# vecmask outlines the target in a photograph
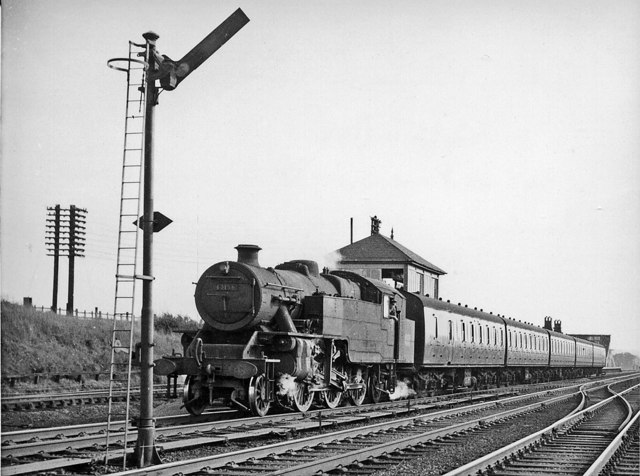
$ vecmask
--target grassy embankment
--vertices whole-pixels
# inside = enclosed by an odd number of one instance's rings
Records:
[[[83,374],[87,375],[108,372],[110,361],[110,343],[113,321],[105,319],[87,319],[58,315],[48,312],[41,312],[2,300],[1,315],[1,369],[2,377],[14,375],[49,374],[54,375]],[[172,329],[196,324],[181,316],[174,317],[164,313],[156,322],[155,342],[154,353],[156,357],[171,354],[173,350],[181,353],[180,334],[172,332]],[[108,381],[108,377],[104,376],[97,382],[88,379],[83,383],[87,386],[104,386]],[[60,387],[47,382],[37,386],[41,389]],[[15,390],[25,390],[30,384],[16,384]],[[138,328],[134,334],[134,342],[140,341]],[[74,386],[71,382],[67,382],[69,388]],[[3,385],[3,393],[9,385]]]

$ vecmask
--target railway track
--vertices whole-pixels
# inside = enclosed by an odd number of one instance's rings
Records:
[[[423,433],[429,429],[435,431],[444,427],[451,427],[454,418],[462,418],[464,424],[471,420],[471,426],[485,425],[492,414],[508,412],[511,406],[521,406],[524,400],[534,401],[534,405],[550,405],[549,400],[556,398],[555,394],[569,391],[565,389],[556,391],[546,390],[537,394],[504,398],[500,402],[483,400],[493,400],[497,397],[493,394],[456,396],[452,401],[441,398],[389,402],[383,406],[340,407],[334,410],[313,411],[306,414],[287,413],[266,418],[245,418],[233,420],[193,423],[193,417],[176,417],[158,418],[156,446],[165,452],[177,451],[212,444],[228,445],[237,442],[286,439],[285,447],[297,440],[302,431],[311,431],[321,433],[318,437],[329,438],[327,442],[317,444],[328,444],[341,433],[321,434],[351,425],[371,426],[368,432],[375,431],[393,434],[402,426],[415,427],[413,432]],[[6,433],[2,435],[3,474],[22,474],[60,467],[95,465],[102,458],[101,447],[105,440],[101,425],[77,425],[60,429],[36,430]],[[203,416],[215,420],[239,416],[226,409],[229,414],[220,413],[215,416]],[[415,422],[416,418],[429,420],[430,424]],[[421,415],[428,410],[437,414]],[[311,440],[304,443],[303,447],[313,444]],[[131,454],[134,448],[127,448],[126,453]],[[448,408],[465,404],[464,408]],[[133,433],[130,440],[135,440],[135,427]],[[360,438],[346,435],[346,439]],[[253,454],[248,459],[260,457]],[[470,404],[470,400],[481,402]],[[184,424],[185,419],[191,423]]]
[[[1,408],[3,412],[10,411],[19,411],[43,409],[52,409],[76,405],[87,405],[101,403],[106,403],[108,398],[108,389],[86,391],[58,393],[37,393],[3,396],[1,400]],[[126,401],[126,390],[119,390],[114,393],[114,401]],[[166,394],[166,385],[156,385],[154,388],[154,394],[159,395]],[[134,399],[139,398],[139,388],[132,388],[131,395]]]
[[[573,415],[567,417],[549,427],[447,474],[447,476],[478,475],[489,474],[499,476],[530,474],[597,475],[602,470],[613,471],[615,463],[613,457],[621,446],[622,440],[627,442],[615,460],[625,460],[621,467],[633,466],[633,456],[635,456],[635,472],[629,474],[638,474],[637,453],[632,454],[633,442],[637,440],[638,407],[640,403],[640,385],[636,384],[631,388],[604,399]],[[603,474],[617,474],[611,471]]]
[[[402,460],[431,452],[438,445],[449,445],[452,438],[461,436],[472,437],[474,430],[501,424],[520,415],[536,411],[572,399],[576,393],[558,396],[543,392],[543,394],[507,398],[497,402],[468,405],[463,408],[439,411],[421,415],[408,415],[400,416],[377,423],[371,423],[325,434],[321,433],[308,437],[191,460],[165,464],[142,470],[133,470],[118,474],[135,475],[149,474],[159,476],[177,474],[201,474],[227,476],[254,475],[301,475],[337,471],[352,474],[373,474],[377,471],[386,469]]]
[[[264,439],[287,441],[268,445],[257,449],[245,449],[246,458],[253,461],[274,451],[280,445],[285,454],[294,443],[304,448],[309,446],[328,445],[343,433],[348,440],[357,436],[349,436],[349,432],[382,432],[392,435],[401,427],[414,426],[414,432],[423,433],[427,426],[434,431],[451,426],[453,419],[472,420],[491,417],[493,413],[504,413],[508,407],[526,400],[536,400],[539,405],[545,404],[562,390],[555,392],[545,391],[535,395],[509,397],[498,402],[492,401],[469,404],[469,396],[446,401],[440,399],[430,403],[390,402],[384,406],[348,407],[305,414],[288,413],[267,418],[245,418],[229,421],[173,426],[157,429],[156,445],[162,452],[177,451],[209,444],[224,444]],[[3,441],[4,464],[2,474],[23,474],[48,468],[93,465],[101,456],[99,448],[104,442],[104,434],[89,434],[75,427],[68,436],[57,436],[52,440],[45,440],[43,434],[38,440],[20,442],[16,439]],[[226,458],[225,462],[217,461],[221,466],[237,458],[236,451],[216,457]],[[297,438],[300,432],[307,430],[321,433],[309,439]],[[333,432],[334,428],[363,424],[366,430],[349,429]],[[417,416],[418,412],[437,411],[424,416]],[[448,408],[456,404],[468,404],[463,408]],[[416,418],[425,419],[430,423],[415,422]],[[276,465],[282,464],[282,456],[277,458]],[[474,395],[474,401],[482,400],[482,396]],[[485,398],[494,399],[495,395],[487,394]],[[134,448],[126,448],[129,455]]]

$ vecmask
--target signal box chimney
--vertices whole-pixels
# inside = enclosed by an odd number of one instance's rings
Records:
[[[379,232],[380,225],[382,222],[377,216],[373,216],[372,218],[371,216],[371,235],[378,234]]]

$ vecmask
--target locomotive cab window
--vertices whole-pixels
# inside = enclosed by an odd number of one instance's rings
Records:
[[[396,302],[393,297],[388,295],[383,295],[383,317],[386,318],[397,319],[397,313]]]

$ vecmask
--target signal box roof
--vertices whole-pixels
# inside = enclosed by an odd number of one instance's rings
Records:
[[[396,264],[411,264],[417,267],[424,269],[437,275],[444,275],[446,272],[410,250],[394,240],[378,233],[375,233],[367,237],[337,250],[341,257],[340,264],[363,264],[367,263]]]

